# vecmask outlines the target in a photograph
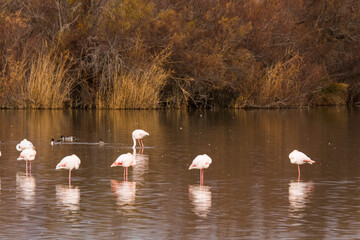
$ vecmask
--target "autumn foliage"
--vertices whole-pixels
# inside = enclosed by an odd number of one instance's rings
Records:
[[[352,104],[360,102],[360,2],[356,0],[321,0],[315,1],[293,0],[249,0],[231,1],[207,0],[187,1],[165,0],[26,0],[0,0],[0,106],[20,108],[62,108],[67,107],[113,109],[187,108],[227,107],[231,108],[254,107],[277,107]]]

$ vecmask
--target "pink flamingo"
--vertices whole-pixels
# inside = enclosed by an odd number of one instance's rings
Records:
[[[194,169],[199,169],[200,171],[200,185],[203,185],[203,181],[204,169],[207,169],[210,165],[212,162],[212,160],[208,155],[204,154],[202,155],[198,155],[193,161],[189,168],[189,170]]]
[[[149,136],[149,132],[148,134],[146,131],[139,129],[132,131],[132,136],[134,144],[133,147],[134,149],[136,146],[136,140],[138,140],[140,147],[140,148],[144,148],[144,144],[143,143],[142,138],[146,136]]]
[[[56,170],[63,169],[68,169],[69,171],[69,187],[71,184],[71,171],[74,169],[78,169],[81,162],[79,158],[74,154],[72,154],[72,155],[64,157],[57,165],[56,168]]]
[[[36,152],[34,148],[27,148],[23,150],[22,149],[22,153],[21,151],[19,158],[18,156],[17,160],[25,160],[26,162],[26,176],[28,173],[28,161],[30,161],[30,176],[31,174],[31,161],[35,160]]]
[[[123,154],[119,156],[116,160],[111,166],[112,167],[120,166],[124,167],[124,181],[127,181],[128,179],[128,167],[132,166],[132,167],[136,166],[136,163],[135,156],[130,153],[126,153],[128,154]]]
[[[21,152],[22,151],[25,149],[30,148],[36,149],[35,148],[31,142],[26,139],[25,139],[20,142],[20,143],[16,145],[16,149]]]
[[[298,181],[300,178],[300,165],[307,163],[312,164],[316,162],[312,160],[306,155],[304,153],[297,150],[293,150],[289,155],[290,160],[291,164],[297,164],[298,166]]]

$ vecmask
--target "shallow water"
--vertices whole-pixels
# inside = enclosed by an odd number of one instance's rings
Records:
[[[2,153],[0,168],[1,187],[0,196],[0,239],[52,239],[56,238],[79,239],[193,239],[351,239],[360,238],[360,109],[334,108],[297,110],[215,111],[196,112],[174,111],[46,111],[0,110],[0,149]],[[151,134],[144,139],[145,150],[136,150],[137,166],[129,170],[129,180],[123,182],[123,168],[110,168],[111,163],[122,153],[132,152],[131,131],[138,128],[146,130]],[[32,164],[31,175],[25,173],[25,162],[15,160],[19,155],[15,148],[16,144],[25,138],[32,141],[38,153]],[[56,164],[64,157],[73,153],[81,158],[80,169],[72,173],[72,185],[68,186],[68,172],[55,170]],[[209,169],[205,170],[204,186],[199,186],[199,170],[187,170],[194,157],[205,152],[214,160]],[[317,164],[301,166],[301,180],[297,181],[297,167],[290,164],[288,155],[294,148],[302,151],[315,160]],[[77,142],[51,146],[50,139],[61,135],[74,135],[78,138]],[[104,147],[97,144],[101,138],[105,141]]]

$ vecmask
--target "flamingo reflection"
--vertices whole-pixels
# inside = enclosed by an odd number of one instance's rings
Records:
[[[56,193],[57,205],[62,209],[72,211],[78,211],[80,208],[79,204],[80,202],[80,191],[79,187],[72,187],[68,185],[56,185]]]
[[[209,186],[197,185],[189,185],[189,198],[191,202],[194,207],[193,210],[195,214],[201,217],[206,217],[210,211],[211,209],[211,204],[212,198],[211,189]]]
[[[310,201],[308,196],[312,193],[314,188],[314,184],[311,182],[292,181],[289,185],[289,194],[290,212],[297,212],[303,210]],[[299,215],[295,217],[301,217],[303,216]]]
[[[32,176],[27,176],[22,173],[17,173],[16,175],[17,195],[21,202],[21,204],[29,206],[35,204],[35,193],[36,185],[35,178]]]
[[[111,189],[114,194],[117,198],[117,205],[121,206],[128,205],[132,205],[135,203],[136,189],[136,182],[120,181],[115,180],[111,180]]]
[[[133,152],[133,156],[134,156],[136,161],[136,165],[133,169],[133,174],[136,179],[139,179],[143,174],[147,172],[148,168],[148,164],[149,156],[144,154],[143,153],[144,148],[140,148],[138,153],[136,153],[136,149],[134,147]]]

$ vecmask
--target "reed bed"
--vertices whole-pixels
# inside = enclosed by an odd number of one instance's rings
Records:
[[[103,82],[97,94],[96,101],[96,107],[100,109],[154,109],[160,107],[161,98],[160,94],[166,80],[169,76],[169,72],[162,67],[164,62],[169,54],[161,54],[155,58],[154,58],[152,62],[141,67],[137,67],[130,70],[125,69],[120,63],[119,61],[113,61],[111,68],[113,71],[110,76],[110,78]]]
[[[360,5],[355,5],[349,0],[320,1],[310,5],[303,1],[251,1],[245,5],[242,1],[229,1],[226,5],[213,0],[174,4],[173,1],[131,0],[121,1],[113,0],[91,1],[8,1],[0,6],[0,108],[61,108],[66,107],[81,108],[117,109],[188,108],[204,108],[289,107],[319,105],[358,104],[360,100],[359,67],[360,56],[359,29],[352,27],[360,24]]]
[[[302,64],[302,60],[299,54],[294,54],[294,56],[284,61],[280,61],[273,66],[267,69],[260,92],[259,97],[260,103],[265,104],[270,103],[278,101],[282,101],[290,103],[294,102],[297,97],[301,95],[301,90],[303,86],[303,82],[301,82],[300,77],[301,68]],[[292,55],[291,53],[286,55]]]
[[[3,95],[7,97],[2,100],[2,106],[5,107],[28,108],[45,108],[49,109],[62,108],[66,105],[70,106],[70,94],[74,81],[68,73],[71,66],[71,59],[68,54],[62,54],[57,57],[53,49],[49,51],[42,48],[36,56],[32,58],[25,58],[25,56],[21,62],[11,62],[11,66],[9,67],[7,76],[6,78],[3,74],[0,87],[2,93],[7,92],[9,93]]]

